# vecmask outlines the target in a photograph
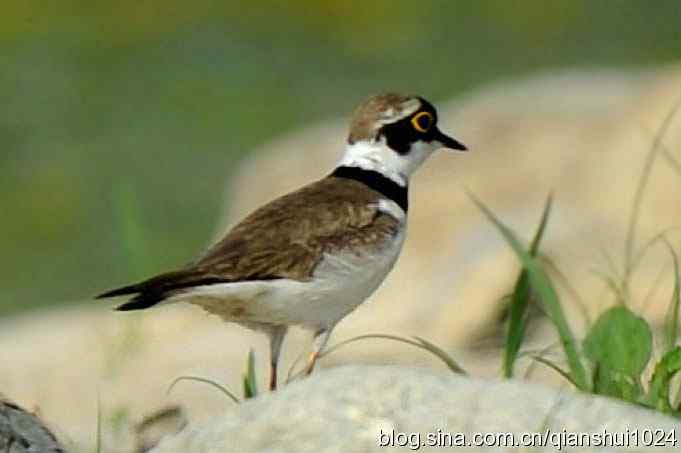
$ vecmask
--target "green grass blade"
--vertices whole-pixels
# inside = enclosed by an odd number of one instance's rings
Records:
[[[559,374],[569,382],[576,387],[578,387],[577,383],[574,380],[570,374],[551,361],[541,356],[537,355],[538,356],[531,356],[531,359],[548,367],[555,371]]]
[[[414,339],[418,341],[421,345],[422,349],[426,350],[434,355],[447,365],[450,370],[458,374],[467,375],[466,371],[448,354],[442,349],[438,346],[431,342],[421,337],[415,336]]]
[[[148,250],[149,241],[144,228],[142,219],[143,208],[135,191],[132,183],[120,183],[114,188],[113,199],[113,210],[117,224],[121,237],[121,243],[125,251],[125,256],[128,258],[129,268],[134,275],[142,275],[148,272],[153,268]]]
[[[625,297],[622,286],[623,272],[619,270],[615,261],[611,255],[607,250],[600,248],[600,254],[604,261],[606,269],[601,271],[598,267],[591,269],[591,272],[603,281],[612,292],[616,299],[617,303],[624,303]]]
[[[528,276],[527,270],[523,268],[518,277],[511,298],[509,318],[509,326],[507,334],[505,352],[503,366],[503,373],[506,378],[513,377],[514,365],[525,336],[526,322],[526,315],[532,294],[531,288]],[[539,249],[539,245],[545,231],[552,205],[552,197],[548,196],[539,225],[531,244],[529,253],[536,258]]]
[[[523,246],[512,231],[505,225],[480,201],[474,195],[469,194],[473,201],[489,220],[493,223],[516,254],[527,271],[530,282],[533,288],[539,296],[551,320],[556,328],[564,350],[570,370],[570,375],[577,388],[584,391],[588,391],[589,387],[584,366],[578,351],[576,342],[564,314],[557,294],[550,280],[537,260]]]
[[[560,342],[554,342],[538,350],[524,350],[518,354],[518,360],[525,357],[532,359],[533,356],[539,356],[544,357],[554,349],[560,346]],[[525,371],[523,378],[526,380],[531,378],[531,376],[535,369],[536,364],[540,362],[533,360],[532,361]]]
[[[216,382],[209,379],[195,376],[180,376],[173,381],[168,388],[165,394],[170,394],[171,392],[178,383],[182,381],[192,381],[204,383],[209,385],[217,389],[222,393],[228,398],[234,402],[238,404],[239,400],[235,395],[226,388]]]
[[[681,370],[681,347],[675,347],[664,355],[662,359],[657,363],[650,382],[650,387],[648,397],[648,402],[650,406],[664,412],[671,412],[673,409],[670,404],[669,399],[669,388],[672,377]]]
[[[679,270],[679,261],[678,256],[670,243],[666,242],[672,256],[674,268],[674,284],[672,297],[665,321],[665,327],[664,331],[665,339],[665,351],[670,351],[675,347],[678,338],[679,324],[679,310],[681,302],[681,284]]]
[[[503,365],[503,373],[504,377],[509,378],[513,377],[514,365],[518,357],[518,353],[525,337],[526,319],[526,314],[531,298],[531,290],[527,271],[523,269],[520,274],[516,282],[511,298],[509,318],[509,325],[506,337]]]
[[[97,410],[96,440],[95,451],[97,453],[101,453],[102,449],[102,419],[101,400],[101,396],[98,391]]]
[[[320,356],[320,358],[324,357],[351,343],[368,339],[381,339],[399,342],[413,346],[426,351],[432,354],[440,360],[452,371],[458,374],[467,375],[466,371],[447,353],[442,349],[429,341],[419,337],[408,338],[387,334],[365,334],[345,340],[332,346],[327,348]],[[292,377],[292,367],[289,373],[288,382]]]
[[[670,166],[677,174],[677,176],[681,176],[681,164],[673,155],[671,151],[667,147],[664,143],[661,143],[662,155],[667,161]]]
[[[669,234],[679,230],[681,226],[676,226],[668,227],[655,235],[646,242],[643,246],[639,248],[634,256],[631,267],[632,272],[635,271],[638,266],[644,259],[649,251],[656,245],[661,242],[668,242],[667,238]]]
[[[255,354],[252,348],[249,352],[247,364],[247,369],[246,373],[243,378],[244,390],[244,398],[247,399],[255,397],[258,393],[257,386],[257,382],[255,368]]]
[[[637,304],[637,311],[640,313],[645,313],[649,308],[657,300],[656,296],[662,285],[665,276],[669,270],[667,265],[663,264],[660,268],[657,274],[650,284],[645,294],[642,298],[640,303]]]
[[[576,305],[579,309],[583,318],[583,323],[587,326],[591,324],[591,317],[587,305],[575,287],[570,282],[568,278],[551,258],[540,253],[537,257],[541,264],[547,268],[553,276],[554,274],[559,285],[562,285],[573,300]]]
[[[450,356],[440,348],[429,342],[421,338],[417,337],[413,339],[387,334],[366,334],[349,339],[339,343],[329,348],[324,352],[323,357],[348,344],[367,339],[384,339],[404,343],[422,349],[431,353],[439,359],[452,371],[459,374],[467,374],[463,368]]]
[[[638,223],[644,194],[652,172],[652,168],[659,151],[662,150],[663,140],[672,123],[674,117],[681,106],[681,96],[672,105],[672,107],[655,133],[651,147],[646,158],[640,180],[636,188],[632,205],[632,209],[626,234],[624,255],[625,261],[623,283],[625,296],[628,301],[628,284],[633,268],[636,238]]]
[[[618,281],[616,276],[613,276],[606,273],[597,269],[592,269],[591,272],[594,276],[600,279],[613,294],[617,303],[622,303],[624,300],[624,298],[620,282]]]

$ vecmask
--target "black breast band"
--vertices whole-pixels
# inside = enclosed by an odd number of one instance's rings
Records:
[[[408,208],[408,186],[402,186],[379,172],[371,170],[367,170],[357,167],[340,166],[335,169],[331,176],[350,179],[360,182],[364,184],[373,190],[380,193],[400,206],[406,213]]]

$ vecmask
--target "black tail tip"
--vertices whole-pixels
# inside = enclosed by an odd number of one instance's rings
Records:
[[[105,292],[95,296],[95,299],[101,299],[121,296],[135,294],[139,292],[139,287],[138,289],[137,285],[126,286],[127,287],[118,288]]]
[[[130,302],[125,303],[114,308],[115,311],[131,311],[146,308],[146,307],[140,305],[138,302],[134,301],[130,301]]]
[[[141,293],[129,301],[115,308],[116,311],[128,311],[145,309],[155,305],[163,299],[163,295],[152,293]]]

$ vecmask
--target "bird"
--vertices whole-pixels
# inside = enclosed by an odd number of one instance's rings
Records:
[[[186,302],[199,306],[224,320],[266,334],[269,341],[270,364],[269,389],[276,390],[279,358],[283,342],[289,328],[296,325],[313,333],[312,346],[303,372],[311,374],[337,323],[369,298],[381,284],[394,266],[402,249],[407,227],[409,177],[438,149],[467,150],[466,146],[439,130],[437,111],[432,104],[420,96],[389,93],[368,96],[355,110],[351,120],[345,148],[336,166],[330,174],[299,189],[275,199],[252,212],[192,262],[176,270],[100,294],[97,298],[128,296],[130,300],[115,308],[120,311],[138,310],[169,303]],[[312,149],[299,152],[313,153]]]

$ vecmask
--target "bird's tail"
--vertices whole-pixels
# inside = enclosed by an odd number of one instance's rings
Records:
[[[111,290],[96,296],[97,299],[107,298],[130,295],[135,295],[129,301],[117,307],[116,310],[121,311],[126,311],[144,309],[155,305],[161,302],[168,297],[177,293],[177,292],[190,287],[223,282],[225,279],[196,270],[183,270],[181,271],[171,272],[162,274],[141,282]]]

